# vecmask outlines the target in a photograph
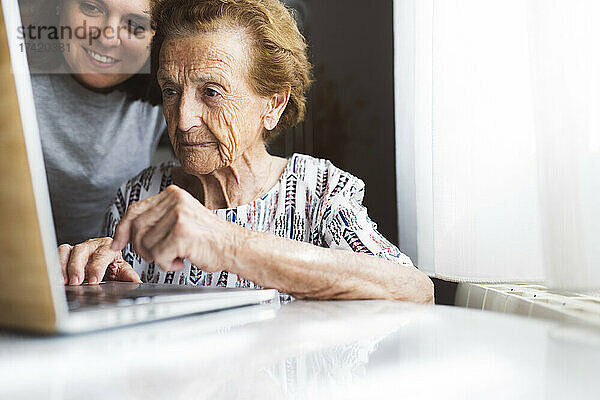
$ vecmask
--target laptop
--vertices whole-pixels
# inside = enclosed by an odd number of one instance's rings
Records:
[[[2,12],[0,16],[0,222],[0,326],[7,329],[46,334],[83,332],[185,315],[266,303],[279,306],[279,293],[275,290],[264,290],[221,288],[201,288],[186,286],[108,282],[95,286],[84,285],[76,287],[64,286],[58,258],[57,246],[41,145],[26,54],[16,32],[21,24],[18,0],[2,0]]]

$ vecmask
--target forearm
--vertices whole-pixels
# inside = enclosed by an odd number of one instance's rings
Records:
[[[274,288],[298,298],[323,299],[388,299],[427,303],[433,302],[433,285],[429,278],[412,266],[399,265],[377,257],[346,251],[328,249],[263,233],[255,232],[240,228],[236,233],[233,244],[235,248],[231,271],[263,287]]]

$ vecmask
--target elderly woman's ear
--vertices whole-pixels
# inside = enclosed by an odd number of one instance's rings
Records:
[[[276,128],[286,108],[289,101],[291,92],[291,88],[289,87],[283,92],[272,95],[268,100],[267,105],[267,110],[264,117],[263,122],[264,128],[269,131],[270,131]]]

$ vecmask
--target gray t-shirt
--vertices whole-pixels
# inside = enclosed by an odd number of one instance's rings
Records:
[[[161,107],[138,101],[128,100],[126,94],[116,90],[106,94],[94,92],[85,88],[68,75],[33,75],[32,79],[33,89],[58,243],[76,244],[98,235],[108,206],[120,185],[150,165],[157,143],[166,128]]]

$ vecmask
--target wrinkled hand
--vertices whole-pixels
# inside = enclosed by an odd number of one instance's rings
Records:
[[[116,229],[112,250],[120,251],[130,242],[138,255],[148,262],[154,262],[166,271],[179,271],[184,268],[183,259],[188,259],[195,265],[201,266],[206,272],[215,272],[234,265],[237,232],[243,228],[221,219],[208,210],[188,192],[176,186],[172,185],[159,194],[130,206]]]
[[[75,246],[64,244],[58,247],[59,260],[65,285],[81,285],[87,277],[88,284],[98,284],[102,279],[109,280],[141,283],[139,276],[127,262],[123,260],[121,252],[112,250],[111,246],[113,242],[112,238],[100,238],[96,239],[91,239]]]

